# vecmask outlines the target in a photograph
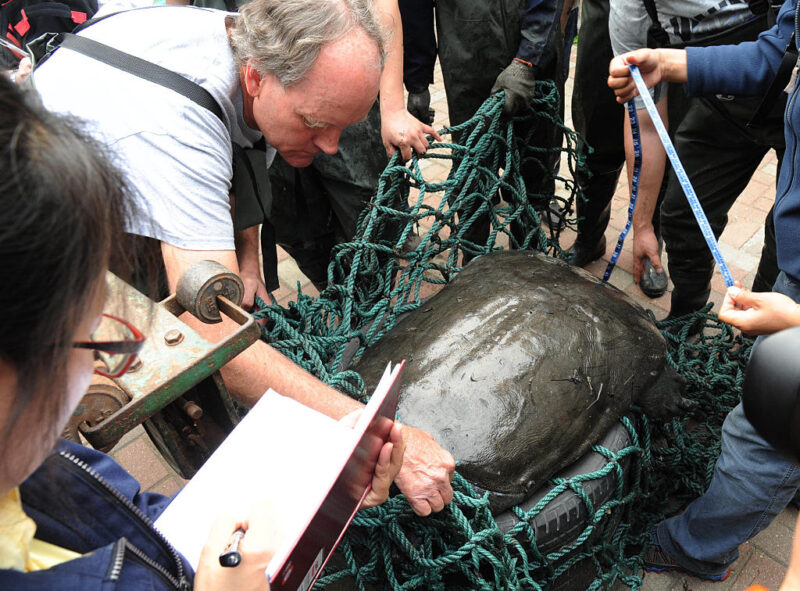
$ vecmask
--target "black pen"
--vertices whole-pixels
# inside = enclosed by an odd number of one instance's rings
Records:
[[[241,528],[237,528],[231,536],[227,545],[219,557],[220,565],[224,567],[236,567],[241,561],[241,555],[238,549],[241,541],[245,534],[245,530]]]

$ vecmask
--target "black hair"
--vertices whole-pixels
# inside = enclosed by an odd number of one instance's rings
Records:
[[[132,203],[120,173],[113,168],[98,144],[80,132],[75,124],[42,108],[34,96],[22,92],[11,82],[0,76],[0,265],[4,282],[0,295],[0,358],[17,370],[17,386],[3,437],[7,436],[22,411],[31,404],[41,409],[40,420],[49,421],[63,406],[61,393],[66,382],[66,364],[74,333],[92,302],[105,270],[112,263],[117,270],[127,268],[125,221],[132,215]]]

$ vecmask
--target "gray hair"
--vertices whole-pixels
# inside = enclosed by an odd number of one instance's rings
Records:
[[[376,44],[379,52],[381,69],[385,58],[386,35],[376,18],[372,8],[372,0],[254,0],[241,7],[234,25],[229,32],[230,42],[237,64],[242,67],[251,59],[259,74],[273,74],[284,87],[297,83],[308,73],[324,46],[343,37],[356,28],[362,29]]]

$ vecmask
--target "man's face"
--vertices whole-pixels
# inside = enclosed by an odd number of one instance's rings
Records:
[[[310,165],[315,155],[321,152],[333,154],[337,151],[339,136],[344,128],[365,118],[378,93],[380,77],[380,64],[377,47],[358,29],[339,40],[324,47],[304,80],[285,89],[273,75],[260,76],[250,67],[245,68],[245,91],[252,99],[251,121],[246,121],[250,125],[256,127],[263,133],[267,142],[276,149],[291,166],[302,167]]]

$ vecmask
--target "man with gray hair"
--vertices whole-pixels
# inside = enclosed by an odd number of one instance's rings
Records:
[[[268,160],[277,151],[293,166],[307,166],[317,153],[336,153],[339,136],[345,127],[363,119],[376,99],[384,56],[384,37],[373,15],[370,0],[253,0],[236,15],[198,8],[173,6],[144,8],[112,15],[84,29],[79,36],[99,42],[177,73],[202,87],[218,104],[221,115],[171,89],[63,46],[35,71],[32,78],[47,108],[83,119],[86,131],[107,144],[117,165],[124,171],[145,215],[139,215],[128,231],[154,239],[160,247],[171,291],[185,268],[199,260],[214,259],[242,277],[246,285],[245,304],[252,304],[254,294],[267,295],[260,274],[258,225],[243,228],[233,223],[238,214],[231,184],[233,150],[248,148],[263,137],[269,147]],[[320,382],[260,340],[221,369],[227,387],[238,400],[252,404],[270,387],[338,420],[362,405]],[[403,430],[406,449],[402,470],[395,481],[419,515],[441,510],[452,498],[453,458],[426,433],[406,425]],[[185,321],[209,341],[231,331],[230,321],[210,326],[191,318]]]

